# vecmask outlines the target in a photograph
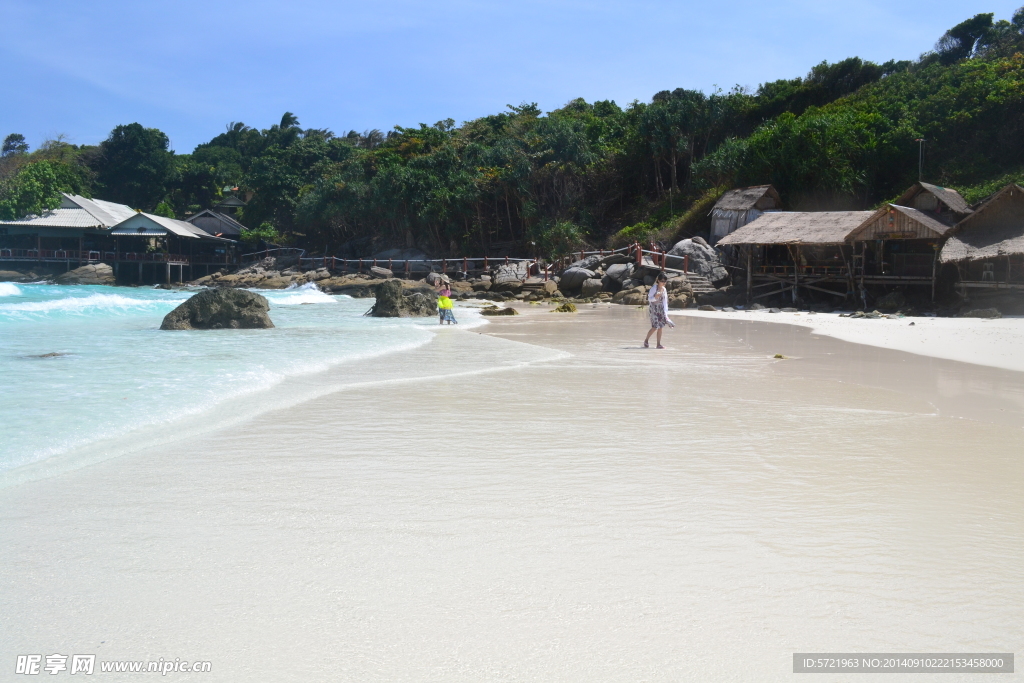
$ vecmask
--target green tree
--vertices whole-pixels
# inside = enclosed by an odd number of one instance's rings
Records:
[[[173,172],[173,152],[168,150],[169,142],[168,137],[158,129],[144,127],[136,122],[132,124],[117,126],[100,146],[96,157],[92,162],[98,184],[104,198],[144,210],[152,210],[167,193],[167,186]]]
[[[24,165],[13,178],[0,184],[0,220],[14,220],[30,215],[37,215],[54,208],[60,204],[62,192],[79,194],[85,191],[82,175],[73,167],[65,163],[50,161],[40,161]]]
[[[8,157],[21,154],[25,154],[29,151],[29,146],[22,134],[12,133],[5,138],[0,149],[0,156],[4,157]]]

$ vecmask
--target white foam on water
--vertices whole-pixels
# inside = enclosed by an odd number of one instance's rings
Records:
[[[9,296],[17,296],[21,295],[21,291],[19,287],[12,283],[0,282],[0,297]]]
[[[167,303],[177,304],[183,302],[184,298],[179,300],[157,299],[140,299],[114,294],[93,294],[86,296],[72,296],[55,299],[5,304],[0,304],[0,313],[43,313],[58,312],[76,314],[93,312],[97,309],[105,309],[110,312],[122,312],[132,309],[162,307],[166,307]]]
[[[300,286],[293,285],[283,290],[262,290],[256,289],[250,290],[265,296],[273,306],[283,306],[309,304],[336,303],[336,298],[321,291],[314,283],[310,282]]]

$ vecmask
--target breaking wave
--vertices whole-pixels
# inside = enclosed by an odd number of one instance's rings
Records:
[[[2,282],[0,285],[0,297],[11,296],[17,296],[21,295],[21,290],[15,285],[11,283]]]

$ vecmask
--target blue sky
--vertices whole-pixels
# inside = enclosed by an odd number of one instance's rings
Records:
[[[329,128],[337,132],[431,123],[449,117],[459,122],[503,110],[506,104],[536,102],[547,112],[576,97],[614,100],[622,105],[676,87],[710,90],[802,75],[821,60],[835,61],[854,55],[877,61],[915,58],[951,26],[979,12],[995,12],[997,18],[1009,18],[1019,2],[962,0],[958,2],[782,0],[775,2],[681,2],[574,0],[491,2],[472,0],[380,0],[374,3],[314,0],[223,2],[216,0],[137,1],[115,0],[0,0],[0,84],[0,135],[22,132],[32,146],[61,133],[77,144],[96,144],[116,125],[135,121],[165,131],[178,153],[187,153],[237,120],[262,129],[278,121],[284,111],[296,112],[303,127]]]

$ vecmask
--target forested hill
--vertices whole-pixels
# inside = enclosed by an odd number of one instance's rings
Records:
[[[451,119],[430,125],[339,135],[325,129],[303,129],[292,113],[263,131],[238,123],[187,155],[170,152],[166,134],[134,123],[116,128],[99,147],[77,147],[55,139],[30,152],[20,135],[7,136],[0,161],[0,218],[18,217],[54,205],[60,190],[86,194],[177,217],[214,205],[226,192],[249,198],[240,218],[259,235],[316,250],[365,255],[386,247],[414,245],[437,255],[479,254],[483,250],[529,250],[552,256],[585,243],[602,246],[634,238],[668,238],[701,228],[713,200],[727,187],[774,183],[790,209],[866,208],[899,195],[918,175],[919,139],[924,139],[924,178],[955,189],[974,202],[1008,181],[1024,181],[1024,7],[1007,21],[982,13],[950,29],[919,61],[876,64],[855,58],[815,66],[805,77],[763,84],[753,93],[737,89],[709,94],[681,89],[657,93],[650,102],[620,106],[614,102],[575,100],[545,115],[530,103],[456,126]]]

